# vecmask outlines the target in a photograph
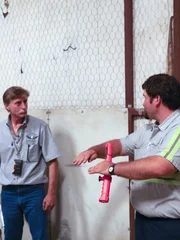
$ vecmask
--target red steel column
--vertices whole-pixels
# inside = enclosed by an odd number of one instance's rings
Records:
[[[180,0],[174,0],[174,53],[173,70],[173,74],[180,82]]]
[[[134,104],[133,89],[134,88],[133,83],[133,5],[132,0],[124,0],[124,13],[125,39],[125,81],[126,101],[126,107],[129,108],[133,108]]]
[[[133,109],[134,105],[134,94],[133,87],[134,89],[133,78],[133,1],[131,0],[124,0],[124,24],[125,44],[125,92],[126,108],[128,108],[128,131],[130,134],[133,130],[134,125],[132,116],[131,111]],[[129,213],[130,229],[130,240],[134,240],[134,211],[131,204],[129,205],[129,209],[130,215]],[[129,158],[129,162],[130,161],[134,160],[131,158]]]

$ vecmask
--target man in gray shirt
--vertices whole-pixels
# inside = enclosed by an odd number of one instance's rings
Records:
[[[59,157],[59,152],[54,141],[48,124],[37,118],[27,115],[29,92],[25,89],[15,86],[7,89],[3,95],[4,106],[9,113],[8,119],[0,122],[0,183],[2,186],[2,192],[1,196],[2,200],[2,209],[5,227],[5,240],[22,240],[23,223],[24,224],[23,217],[25,217],[28,223],[33,240],[48,240],[48,226],[47,211],[52,210],[56,202],[56,194],[58,171],[58,164],[57,157]],[[45,189],[45,184],[48,183],[48,188],[46,193]]]
[[[92,174],[98,173],[106,175],[114,175],[126,178],[131,179],[130,198],[132,204],[136,212],[135,230],[136,240],[176,240],[180,239],[180,149],[180,83],[172,76],[165,74],[159,74],[152,76],[146,80],[142,86],[144,99],[144,114],[147,119],[154,119],[156,123],[147,124],[125,138],[110,140],[109,143],[112,143],[113,153],[113,157],[129,155],[134,156],[135,161],[131,162],[123,162],[115,164],[107,161],[102,162],[93,167],[89,168],[89,173]],[[74,160],[74,165],[79,165],[88,161],[90,162],[98,158],[105,158],[105,147],[106,143],[94,146],[83,152]]]

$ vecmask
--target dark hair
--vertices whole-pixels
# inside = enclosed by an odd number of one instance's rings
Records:
[[[180,106],[180,82],[173,76],[171,76],[167,74],[156,74],[158,75],[154,75],[148,78],[142,85],[143,90],[146,90],[147,93],[152,99],[157,96],[160,96],[162,101],[164,105],[166,105],[169,109],[174,110],[178,109]]]
[[[29,95],[29,91],[21,87],[15,86],[13,86],[9,88],[4,92],[3,97],[3,103],[8,105],[11,101],[11,100],[15,99],[19,97],[25,97],[23,96],[29,97],[30,93]]]

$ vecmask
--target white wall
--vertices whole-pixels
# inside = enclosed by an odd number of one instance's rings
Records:
[[[46,121],[49,117],[49,124],[58,146],[61,152],[61,156],[59,159],[59,166],[60,178],[58,190],[58,199],[56,208],[52,212],[50,216],[50,228],[52,240],[93,240],[129,240],[129,207],[128,180],[121,178],[113,177],[111,187],[110,200],[108,204],[103,204],[98,201],[101,191],[102,184],[98,180],[98,175],[88,175],[88,168],[96,162],[85,164],[79,167],[75,167],[72,163],[74,158],[83,150],[95,144],[114,138],[119,138],[127,134],[127,109],[115,109],[104,109],[92,110],[88,109],[76,110],[53,110],[48,117],[45,111],[36,110],[36,111],[31,110],[29,113]],[[31,238],[26,225],[23,240],[30,240]],[[0,111],[0,118],[2,119],[8,115],[5,111]],[[120,161],[127,161],[126,157],[114,159],[115,162]]]

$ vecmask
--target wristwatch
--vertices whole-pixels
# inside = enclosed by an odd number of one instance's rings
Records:
[[[110,175],[115,175],[114,171],[115,165],[116,164],[111,164],[113,165],[109,166],[108,171]]]

